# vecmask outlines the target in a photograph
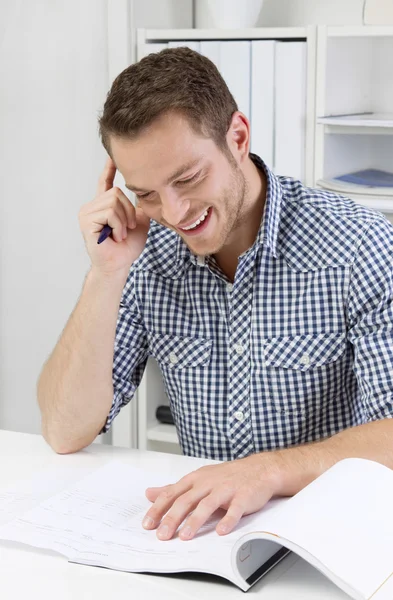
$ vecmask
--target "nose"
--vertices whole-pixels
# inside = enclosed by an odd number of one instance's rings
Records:
[[[183,220],[188,211],[188,202],[185,200],[180,198],[178,194],[175,190],[167,190],[161,194],[161,205],[162,209],[161,211],[162,217],[169,225],[176,226]]]

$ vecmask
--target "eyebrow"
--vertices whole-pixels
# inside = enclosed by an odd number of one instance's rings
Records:
[[[184,164],[175,171],[166,181],[166,185],[168,185],[182,175],[187,171],[196,166],[202,160],[203,156],[196,159],[194,159]],[[143,192],[147,192],[151,191],[142,188],[136,187],[131,184],[126,184],[126,188],[132,191],[137,192],[135,191]]]

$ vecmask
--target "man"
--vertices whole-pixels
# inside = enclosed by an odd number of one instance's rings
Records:
[[[250,128],[213,63],[190,49],[178,48],[147,56],[118,75],[107,98],[99,125],[103,143],[110,157],[100,180],[96,198],[80,210],[80,225],[92,263],[80,299],[39,380],[38,393],[45,439],[60,453],[74,452],[91,443],[99,432],[107,431],[117,413],[132,397],[142,377],[148,355],[154,355],[160,366],[184,453],[225,461],[193,472],[175,484],[146,492],[153,504],[143,523],[162,539],[170,539],[184,520],[179,536],[189,540],[219,506],[227,511],[216,528],[219,535],[230,532],[243,515],[259,510],[273,495],[293,495],[340,459],[353,456],[369,458],[393,467],[393,267],[393,229],[384,217],[331,193],[309,189],[293,179],[275,176],[258,157],[249,154]],[[116,167],[138,199],[136,211],[120,189],[112,187]],[[113,230],[112,237],[97,245],[98,234],[107,223]]]

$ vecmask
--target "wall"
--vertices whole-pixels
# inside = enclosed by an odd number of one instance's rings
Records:
[[[264,0],[258,23],[258,26],[301,26],[311,24],[345,25],[350,24],[355,25],[362,24],[363,0]],[[174,27],[192,27],[192,0],[134,0],[134,14],[137,27],[161,28]]]
[[[265,0],[260,15],[258,26],[300,26],[317,24],[336,25],[362,25],[363,8],[364,0]]]
[[[97,114],[107,92],[106,43],[106,0],[3,0],[0,5],[0,76],[2,91],[0,98],[0,199],[0,428],[29,432],[40,432],[40,417],[35,398],[36,381],[43,362],[52,349],[79,295],[88,263],[77,220],[79,206],[93,198],[97,178],[104,161],[104,154],[97,136]]]
[[[192,0],[133,0],[133,14],[135,27],[146,28],[185,28],[192,27],[193,23],[192,16]]]
[[[36,382],[43,363],[52,350],[78,298],[89,263],[80,232],[77,217],[80,206],[94,197],[97,179],[106,158],[97,135],[97,117],[108,91],[107,4],[113,0],[0,0],[0,77],[2,89],[0,102],[0,428],[33,433],[40,433],[40,416],[36,400]],[[192,27],[192,0],[134,0],[134,18],[136,27]]]

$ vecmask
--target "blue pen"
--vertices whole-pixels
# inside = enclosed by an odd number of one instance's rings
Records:
[[[105,225],[101,231],[98,239],[97,244],[101,244],[104,241],[110,236],[112,232],[112,228],[108,225]]]

